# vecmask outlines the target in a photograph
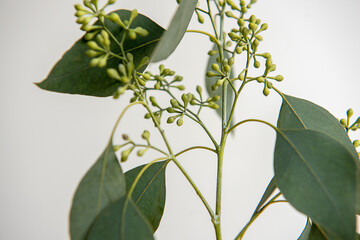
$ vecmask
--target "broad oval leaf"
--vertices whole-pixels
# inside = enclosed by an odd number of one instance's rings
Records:
[[[278,187],[285,197],[294,207],[308,216],[323,229],[333,235],[341,239],[355,239],[355,218],[356,196],[356,166],[352,154],[341,144],[336,140],[328,135],[320,132],[309,130],[278,130],[274,156],[274,165],[276,182]]]
[[[357,166],[360,169],[359,163],[359,157],[356,150],[344,129],[340,124],[338,120],[330,113],[325,109],[309,101],[302,99],[283,94],[281,94],[283,101],[280,112],[277,125],[279,128],[286,129],[307,129],[319,131],[323,133],[327,134],[333,137],[344,145],[353,155],[356,160]],[[360,175],[359,175],[357,179],[358,183],[358,190],[357,192],[358,196],[357,213],[360,214]],[[360,174],[359,169],[358,174]]]
[[[309,238],[310,233],[311,229],[311,223],[309,218],[307,218],[307,220],[306,224],[302,233],[299,237],[298,240],[308,240]]]
[[[151,225],[154,233],[158,227],[163,214],[165,203],[166,191],[165,176],[165,172],[168,161],[163,161],[152,164],[143,174],[139,180],[133,192],[131,197],[134,204],[139,210],[147,219]],[[127,193],[132,185],[135,179],[138,175],[145,165],[142,165],[130,170],[125,173],[126,185]]]
[[[101,239],[108,240],[154,240],[151,230],[150,226],[138,210],[133,204],[131,200],[125,205],[126,200],[126,196],[124,196],[103,210],[97,219],[94,223],[89,232],[87,240],[97,240]]]
[[[326,240],[331,239],[331,240],[335,239],[339,239],[340,240],[339,238],[329,238],[325,236],[324,235],[321,231],[316,224],[312,224],[311,227],[309,235],[309,238],[305,240]]]
[[[219,107],[216,111],[221,118],[222,114],[222,86],[218,87],[214,92],[211,87],[211,86],[215,84],[219,78],[220,77],[207,77],[206,75],[205,80],[206,90],[209,96],[209,97],[220,96],[219,102],[218,100],[217,103]],[[231,108],[233,103],[234,97],[234,93],[232,87],[228,83],[227,90],[227,99],[226,104],[227,114],[226,118],[228,121],[231,112]],[[216,59],[220,56],[219,55],[218,53],[211,56],[209,57],[207,65],[206,72],[210,71],[214,71],[212,69],[212,64],[217,63]],[[230,58],[229,54],[225,51],[224,54],[226,58]],[[231,70],[230,77],[230,78],[234,78],[234,74]],[[213,50],[217,50],[216,44],[213,48]],[[232,122],[231,125],[233,125]]]
[[[45,80],[36,84],[43,89],[63,93],[77,94],[103,97],[112,96],[121,85],[119,81],[109,78],[106,72],[106,68],[112,68],[116,68],[121,61],[116,58],[109,58],[107,65],[105,68],[91,67],[89,65],[91,58],[86,56],[85,53],[88,49],[86,42],[82,37],[71,47],[55,65]],[[123,46],[125,52],[129,52],[133,53],[135,65],[138,65],[143,57],[148,56],[150,57],[164,30],[164,29],[150,19],[143,15],[139,14],[131,24],[131,29],[140,26],[146,29],[150,33],[145,37],[138,36],[135,41],[126,38]],[[104,20],[107,27],[119,41],[122,39],[123,31],[119,26],[108,20]],[[117,10],[116,13],[124,20],[130,18],[130,11],[126,10]],[[120,47],[112,40],[111,47],[111,51],[115,53],[121,53]]]
[[[85,240],[91,226],[101,211],[107,206],[116,201],[121,197],[125,195],[126,186],[125,185],[125,179],[121,168],[113,150],[113,146],[110,142],[103,153],[82,179],[78,187],[74,196],[70,216],[70,234],[72,240]]]
[[[273,194],[277,187],[276,188],[276,184],[275,177],[273,177],[267,187],[262,197],[255,210],[253,214],[253,216],[261,209],[264,204],[270,197]]]
[[[151,60],[153,62],[157,62],[165,59],[169,57],[174,51],[182,39],[187,29],[195,9],[197,4],[198,0],[182,0],[179,5],[175,14],[166,32],[164,32],[158,45],[155,50]]]

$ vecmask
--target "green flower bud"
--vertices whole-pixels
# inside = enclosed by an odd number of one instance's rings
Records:
[[[218,79],[216,83],[217,87],[218,86],[224,85],[223,84],[225,80],[225,78],[221,79]]]
[[[128,141],[129,140],[129,136],[126,134],[122,134],[122,138],[124,141]]]
[[[264,78],[260,76],[261,77],[257,77],[256,80],[258,83],[262,83],[265,82],[265,78]]]
[[[256,17],[253,15],[251,15],[249,19],[251,23],[255,23],[256,21]]]
[[[106,5],[110,5],[115,3],[117,1],[115,0],[108,0],[108,4]]]
[[[272,89],[273,88],[273,84],[269,81],[266,80],[266,84],[269,89]]]
[[[353,146],[356,148],[360,146],[360,140],[357,140],[353,141]]]
[[[144,130],[141,136],[143,139],[148,141],[150,137],[150,135],[149,131],[145,130]]]
[[[281,75],[278,75],[274,77],[275,80],[280,82],[281,81],[285,78]]]
[[[256,19],[255,23],[258,25],[261,23],[261,19]]]
[[[208,53],[209,56],[212,56],[216,54],[218,52],[214,50],[210,50]]]
[[[216,83],[211,86],[211,90],[214,91],[218,88],[218,85]]]
[[[226,0],[226,3],[234,10],[240,10],[232,0]]]
[[[210,108],[215,109],[219,109],[219,105],[213,102],[210,102],[209,105]]]
[[[113,68],[109,68],[105,71],[107,71],[107,74],[110,78],[115,79],[120,81],[121,79],[121,78],[117,70]]]
[[[268,24],[264,23],[263,23],[260,28],[259,31],[264,31],[268,29]]]
[[[224,69],[226,73],[230,73],[231,69],[232,68],[228,65],[226,65],[225,64]]]
[[[229,36],[231,40],[236,41],[240,40],[241,39],[240,36],[239,36],[235,33],[234,32],[230,32],[229,34],[228,32],[228,36]]]
[[[133,151],[134,147],[130,147],[130,148],[126,150],[121,153],[121,162],[125,162],[128,158],[131,152]]]
[[[231,67],[235,62],[235,61],[234,57],[231,57],[228,62],[228,63]]]
[[[226,11],[225,13],[227,17],[230,17],[235,18],[237,17],[233,14],[234,13],[230,11]]]
[[[91,58],[96,57],[103,54],[104,53],[100,52],[89,49],[89,51],[88,49],[85,53],[86,56],[91,57]]]
[[[246,5],[246,2],[243,0],[240,1],[240,6],[242,7]]]
[[[123,75],[125,75],[123,76],[127,75],[127,71],[125,65],[123,64],[119,64],[118,67],[119,72]]]
[[[125,24],[121,21],[121,19],[117,13],[112,13],[108,15],[107,14],[107,18],[111,21],[117,24],[123,28],[124,29],[126,28]]]
[[[260,62],[256,60],[254,62],[254,66],[255,68],[259,68],[260,66]]]
[[[242,35],[246,38],[248,35],[249,34],[249,30],[245,27],[244,26],[241,30]]]
[[[146,57],[143,57],[140,63],[137,67],[136,69],[138,70],[139,69],[143,66],[146,65],[150,62],[150,60],[148,56],[144,56]],[[148,78],[147,80],[149,80]]]
[[[214,63],[213,65],[212,63],[212,68],[214,71],[221,72],[218,64]]]
[[[77,11],[88,11],[80,4],[75,4],[74,6]]]
[[[340,121],[340,124],[344,126],[345,128],[347,126],[347,122],[346,119],[342,118]]]
[[[104,30],[103,29],[100,33],[103,38],[103,42],[105,47],[109,48],[110,47],[110,43],[109,34]]]
[[[130,20],[128,21],[132,22],[138,15],[138,13],[136,9],[134,9],[133,11],[132,9],[130,16]]]
[[[212,77],[217,76],[219,75],[211,71],[208,71],[206,74],[207,77]]]
[[[262,39],[264,38],[260,35],[256,35],[255,38],[260,41],[264,40]]]
[[[174,116],[172,116],[167,119],[167,123],[171,124],[172,123],[176,120],[176,117]]]
[[[151,117],[150,113],[146,113],[144,117],[146,119],[150,119]]]
[[[145,154],[148,149],[149,148],[145,148],[143,149],[139,149],[137,152],[137,156],[141,157],[142,156]]]
[[[128,35],[131,40],[135,40],[136,38],[136,34],[135,30],[131,29],[129,29]]]
[[[266,96],[268,96],[270,92],[266,84],[264,84],[263,94]]]
[[[166,109],[168,113],[176,113],[177,112],[174,108],[170,107],[169,107]]]
[[[269,58],[267,59],[265,64],[266,68],[270,68],[273,64],[272,60],[273,59]]]
[[[183,124],[183,116],[182,116],[177,120],[176,124],[179,126],[182,126]]]
[[[354,112],[353,113],[353,109],[349,108],[351,109],[348,109],[346,113],[349,120],[351,117],[352,117]]]
[[[259,46],[259,42],[256,38],[252,43],[255,48],[257,48]]]
[[[199,23],[203,24],[204,22],[204,18],[197,10],[196,12],[198,20]]]
[[[162,76],[156,75],[155,78],[157,81],[163,81],[166,79]]]
[[[244,13],[246,13],[248,10],[245,6],[241,8],[241,12]]]
[[[90,67],[94,67],[98,66],[99,62],[100,62],[100,58],[93,58],[90,62],[90,64],[89,62]]]
[[[86,36],[85,34],[84,39],[88,41],[93,39],[98,33],[98,31],[93,31],[95,32],[90,32],[86,33]]]
[[[195,99],[192,99],[190,102],[191,105],[196,105],[197,103]]]
[[[202,94],[202,87],[199,85],[197,85],[196,88],[196,90],[201,97]]]
[[[210,100],[215,102],[220,100],[220,96],[219,95],[215,95],[215,96],[210,99]]]
[[[243,19],[239,18],[237,22],[240,27],[241,27],[245,26],[245,21]]]
[[[135,33],[143,37],[147,36],[149,33],[147,30],[141,27],[136,27],[134,30]]]
[[[180,90],[180,91],[184,91],[185,90],[185,86],[183,85],[179,85],[177,86],[173,86],[176,88]]]
[[[237,54],[241,54],[243,50],[243,48],[241,47],[236,47],[236,52]]]
[[[171,76],[175,75],[175,71],[171,70],[170,71],[168,75]]]
[[[150,98],[149,98],[152,105],[156,107],[160,107],[159,106],[155,98],[156,97],[150,96]]]
[[[78,10],[77,12],[76,10],[75,16],[78,17],[83,17],[81,16],[91,13],[89,11],[85,10]]]
[[[244,76],[244,72],[242,72],[238,75],[238,79],[241,81],[243,81],[245,77]]]
[[[178,75],[177,74],[174,78],[173,82],[176,82],[184,80],[183,79],[183,77]]]
[[[88,17],[83,16],[78,18],[76,22],[80,24],[87,25],[89,24],[93,17],[92,15],[90,16],[86,16]]]
[[[171,99],[170,102],[171,106],[176,109],[180,109],[180,106],[177,100],[175,99]]]
[[[102,51],[103,53],[104,49],[100,47],[99,47],[97,43],[94,41],[88,41],[87,44],[88,47],[93,50],[98,51]]]
[[[154,86],[154,87],[156,90],[160,89],[161,85],[160,81],[159,83],[158,81]]]
[[[187,94],[182,94],[181,99],[182,97],[182,101],[186,104],[189,102],[189,98]]]
[[[87,0],[84,0],[83,3],[85,6],[91,9],[92,8],[91,1]]]

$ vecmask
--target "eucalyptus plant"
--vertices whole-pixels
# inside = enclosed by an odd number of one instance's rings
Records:
[[[354,120],[352,108],[348,110],[345,118],[337,119],[323,108],[309,101],[285,94],[278,87],[284,77],[276,72],[276,65],[270,53],[259,48],[263,39],[261,35],[269,27],[256,16],[247,13],[257,0],[203,0],[205,8],[200,8],[197,0],[178,0],[178,8],[167,30],[136,10],[118,10],[107,13],[106,8],[117,0],[108,0],[104,6],[100,6],[97,0],[84,0],[82,4],[75,4],[77,22],[84,34],[63,56],[55,65],[45,80],[37,84],[40,88],[55,92],[113,98],[129,104],[124,108],[116,122],[104,152],[90,168],[79,184],[74,196],[70,216],[70,234],[72,240],[103,239],[152,240],[163,215],[166,196],[165,174],[168,164],[174,164],[191,185],[208,213],[217,240],[222,239],[221,226],[222,187],[224,154],[228,137],[238,126],[251,122],[267,125],[277,133],[274,154],[274,175],[247,224],[242,228],[234,239],[241,240],[250,226],[270,205],[286,201],[308,218],[300,240],[334,239],[353,240],[358,238],[356,231],[356,215],[360,213],[359,184],[359,153],[355,150],[360,144],[359,140],[351,141],[348,132],[360,129],[360,117]],[[208,62],[204,77],[204,90],[201,81],[193,92],[185,92],[183,77],[161,63],[156,72],[146,71],[147,66],[166,59],[176,48],[187,31],[205,36],[212,42],[213,48],[208,50]],[[178,159],[180,155],[196,149],[212,152],[217,157],[216,200],[214,207],[209,203]],[[260,95],[279,94],[283,100],[276,125],[261,119],[248,119],[237,122],[234,118],[239,97],[249,84],[258,85]],[[129,135],[123,133],[121,142],[115,144],[114,135],[124,114],[136,104],[147,110],[144,119],[151,122],[160,134],[164,144],[152,140],[149,130],[143,129],[141,142],[134,141]],[[176,153],[164,130],[167,124],[177,124],[180,133],[184,121],[193,121],[204,131],[212,144],[208,146],[193,146]],[[148,159],[148,163],[123,173],[121,164],[134,156],[145,157],[150,150],[158,154],[157,159]],[[220,117],[221,134],[213,133],[207,126],[207,121],[202,116],[203,111],[215,111]],[[188,31],[188,25],[194,13],[200,23],[208,22],[211,26],[211,33],[200,29]],[[156,101],[159,93],[165,94],[169,101]],[[231,22],[233,28],[229,31],[224,27],[226,21]],[[128,100],[125,92],[133,93]]]

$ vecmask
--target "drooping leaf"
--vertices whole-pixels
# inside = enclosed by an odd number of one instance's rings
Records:
[[[117,68],[120,60],[114,57],[110,57],[105,68],[91,67],[89,65],[91,58],[86,56],[85,53],[88,49],[86,42],[83,37],[71,47],[55,65],[45,80],[36,84],[41,88],[46,90],[64,93],[77,94],[103,97],[112,96],[121,85],[119,81],[110,78],[106,73],[106,68]],[[140,26],[147,30],[149,33],[146,37],[137,36],[136,41],[126,38],[124,44],[124,51],[133,53],[135,65],[138,65],[143,57],[151,55],[164,30],[158,25],[150,19],[143,15],[139,14],[131,24],[131,29]],[[107,27],[120,42],[123,35],[123,30],[116,24],[108,20],[104,20]],[[124,20],[130,18],[130,11],[126,10],[117,10],[116,13]],[[121,52],[120,47],[112,40],[111,47],[111,51],[117,54]]]
[[[149,224],[134,205],[131,200],[127,202],[127,205],[125,205],[126,196],[124,196],[103,210],[97,219],[94,223],[89,232],[87,240],[97,240],[101,239],[108,240],[154,240]]]
[[[283,94],[282,93],[283,101],[278,120],[277,127],[284,129],[307,129],[319,131],[323,133],[327,134],[331,136],[343,144],[353,155],[356,160],[357,166],[359,169],[359,158],[357,152],[347,134],[344,129],[336,118],[325,109],[309,101],[302,99]],[[357,179],[358,181],[358,188],[357,192],[358,196],[357,213],[360,214],[360,174]],[[358,170],[358,175],[360,172]]]
[[[137,206],[140,212],[146,217],[148,221],[152,227],[154,233],[158,227],[163,214],[165,203],[166,192],[165,177],[165,172],[168,161],[163,161],[152,164],[144,173],[139,180],[133,192],[131,197],[135,206]],[[126,185],[127,193],[132,185],[135,179],[138,175],[145,165],[142,165],[131,170],[125,173]]]
[[[323,240],[334,239],[338,239],[340,240],[340,238],[329,238],[325,236],[324,235],[320,230],[316,224],[312,224],[309,235],[309,238],[305,240]]]
[[[82,179],[76,191],[73,201],[70,216],[70,234],[72,240],[85,240],[91,226],[99,214],[104,208],[117,200],[121,197],[125,195],[126,186],[125,185],[125,179],[118,161],[114,153],[112,144],[110,142],[103,153]]]
[[[278,187],[288,201],[297,209],[308,216],[323,229],[333,235],[341,239],[355,239],[355,233],[356,184],[356,164],[351,153],[341,144],[336,140],[328,135],[317,131],[304,130],[278,130],[274,156],[274,164],[276,183]]]
[[[308,240],[309,238],[310,233],[311,229],[311,223],[309,218],[307,218],[306,226],[305,227],[301,235],[299,236],[298,240]]]
[[[209,96],[209,97],[220,96],[220,100],[216,102],[219,106],[220,107],[216,110],[220,118],[222,115],[222,103],[221,105],[222,99],[222,87],[218,87],[214,92],[211,87],[211,86],[215,84],[219,78],[220,77],[207,77],[206,75],[205,79],[205,83],[207,92]],[[229,83],[227,87],[227,99],[226,103],[227,114],[226,118],[228,121],[231,111],[231,109],[234,98],[234,93],[232,88]],[[207,65],[206,72],[210,71],[214,71],[212,69],[212,64],[217,63],[215,58],[220,57],[218,53],[211,56],[209,57]],[[224,55],[226,59],[230,57],[228,53],[224,51]],[[234,78],[234,75],[232,71],[230,74],[230,78]],[[213,50],[217,50],[217,46],[214,46]]]
[[[164,32],[151,60],[153,62],[157,62],[165,59],[169,57],[174,51],[182,39],[187,29],[195,9],[197,4],[198,0],[182,0],[179,5],[175,14],[166,32]]]
[[[253,214],[253,216],[261,209],[264,204],[270,197],[272,195],[276,188],[276,184],[275,177],[273,177],[267,187],[262,197],[255,210]]]

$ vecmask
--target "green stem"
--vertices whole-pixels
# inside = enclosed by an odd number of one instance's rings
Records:
[[[175,158],[176,157],[191,150],[198,149],[202,149],[214,152],[215,153],[217,153],[216,150],[203,146],[194,146],[189,148],[188,148],[179,152],[180,153],[175,154]]]
[[[274,203],[280,202],[280,201],[275,201],[279,196],[280,198],[281,193],[278,193],[257,212],[254,214],[250,220],[241,231],[237,236],[235,239],[236,240],[240,240],[242,239],[244,235],[247,230],[251,225],[264,210],[269,206]]]

